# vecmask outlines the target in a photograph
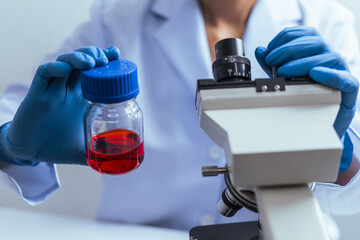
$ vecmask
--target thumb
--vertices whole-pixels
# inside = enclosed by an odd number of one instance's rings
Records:
[[[262,46],[258,47],[257,47],[255,51],[255,56],[258,62],[264,71],[269,77],[273,77],[272,71],[271,67],[266,64],[265,59],[266,57],[269,53],[268,49],[265,47],[260,47]]]
[[[46,90],[51,83],[52,79],[57,78],[61,78],[68,77],[72,70],[72,67],[68,63],[56,61],[57,62],[52,62],[44,64],[39,66],[35,75],[32,83],[30,87],[29,93],[33,93],[34,96],[41,96]]]

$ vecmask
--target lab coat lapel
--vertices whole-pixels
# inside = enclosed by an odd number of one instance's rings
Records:
[[[192,93],[195,93],[197,78],[207,78],[212,77],[210,52],[208,46],[204,24],[200,8],[197,0],[178,0],[177,6],[169,5],[170,1],[159,0],[154,4],[153,11],[166,18],[163,23],[154,34],[155,41],[157,42],[158,46],[171,64],[179,79],[185,83]]]
[[[267,77],[267,76],[261,68],[256,59],[254,53],[257,46],[267,46],[270,41],[281,31],[286,27],[300,25],[303,18],[302,13],[296,0],[258,0],[249,17],[245,33],[243,39],[246,56],[250,59],[252,66],[252,78]]]

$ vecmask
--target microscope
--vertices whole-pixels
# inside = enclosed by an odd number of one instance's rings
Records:
[[[329,239],[318,203],[313,194],[317,182],[334,182],[337,177],[342,145],[333,127],[334,121],[338,112],[341,95],[339,91],[319,84],[307,77],[299,78],[288,78],[276,77],[251,80],[251,63],[245,56],[241,39],[231,38],[219,41],[215,46],[216,61],[212,64],[214,79],[198,79],[195,103],[200,121],[200,126],[213,141],[224,150],[227,166],[207,166],[202,168],[203,176],[216,176],[224,173],[226,187],[216,207],[222,215],[230,217],[243,207],[259,213],[259,222],[253,222],[194,227],[190,232],[190,240],[243,240],[325,240]]]

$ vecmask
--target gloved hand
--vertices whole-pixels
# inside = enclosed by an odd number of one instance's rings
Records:
[[[39,162],[81,164],[86,165],[83,125],[83,116],[88,104],[82,96],[80,74],[80,70],[90,69],[96,66],[106,65],[109,60],[114,60],[119,58],[119,51],[116,47],[112,47],[102,50],[96,47],[85,47],[76,50],[73,52],[60,55],[55,62],[51,62],[40,66],[36,73],[28,93],[16,112],[13,121],[2,127],[0,132],[1,134],[2,155],[8,156],[4,161],[10,163],[24,165],[33,165]]]
[[[352,157],[352,144],[349,138],[348,134],[344,134],[348,128],[355,114],[356,108],[356,103],[359,86],[358,80],[351,74],[344,59],[330,47],[314,28],[302,26],[285,29],[281,32],[269,43],[267,47],[258,47],[255,52],[255,56],[263,69],[269,76],[272,76],[271,67],[277,67],[277,75],[283,77],[294,77],[309,76],[314,80],[320,83],[340,90],[342,98],[339,110],[333,126],[339,137],[343,139],[344,148],[341,165],[340,169],[344,171],[350,166]]]

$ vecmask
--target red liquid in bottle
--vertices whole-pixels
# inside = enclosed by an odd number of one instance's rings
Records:
[[[140,138],[139,135],[132,131],[123,129],[117,129],[101,133],[93,137],[90,146],[87,147],[86,152],[88,165],[100,173],[115,174],[123,174],[131,171],[139,167],[143,160],[144,156],[144,152],[143,143]]]

